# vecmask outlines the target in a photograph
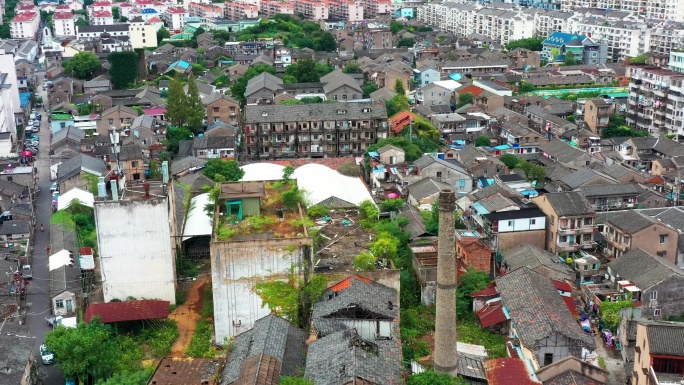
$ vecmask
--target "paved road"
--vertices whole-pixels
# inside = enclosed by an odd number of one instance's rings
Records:
[[[48,261],[46,251],[49,240],[49,218],[51,214],[51,198],[49,190],[51,184],[49,170],[50,165],[49,152],[50,135],[45,110],[41,108],[40,112],[42,116],[40,132],[38,134],[40,138],[39,153],[35,165],[38,169],[38,186],[41,191],[37,195],[35,202],[35,212],[37,219],[37,230],[34,237],[33,260],[33,278],[29,286],[27,301],[29,305],[28,314],[26,321],[31,330],[31,334],[36,336],[37,340],[35,347],[35,356],[43,376],[44,385],[64,385],[64,379],[56,365],[45,366],[40,360],[39,347],[43,342],[45,333],[50,330],[44,318],[50,314]],[[47,101],[47,96],[42,88],[44,72],[37,75],[39,79],[37,83],[38,94],[43,96],[44,105]],[[40,224],[44,224],[46,232],[39,232]]]

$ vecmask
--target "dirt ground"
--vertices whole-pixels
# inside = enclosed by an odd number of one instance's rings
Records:
[[[169,318],[175,320],[178,328],[179,336],[172,346],[170,355],[173,357],[183,357],[185,349],[189,344],[194,333],[196,321],[201,318],[201,313],[205,288],[209,284],[210,278],[208,275],[203,275],[194,282],[190,290],[188,291],[185,303],[179,306],[170,314]]]

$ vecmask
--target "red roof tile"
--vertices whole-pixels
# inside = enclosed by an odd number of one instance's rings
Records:
[[[95,316],[100,316],[100,322],[108,323],[168,318],[170,301],[152,300],[138,300],[136,301],[113,302],[90,305],[87,309],[84,317],[86,324]]]
[[[164,22],[159,18],[157,17],[153,17],[149,19],[146,21],[149,23],[160,23]]]
[[[403,129],[406,126],[416,119],[415,115],[407,111],[403,111],[399,113],[388,119],[390,126],[391,130],[396,133],[400,133]]]
[[[173,13],[178,14],[187,13],[187,12],[184,8],[176,7],[170,7],[165,11],[168,13]]]
[[[552,279],[552,282],[556,288],[557,289],[561,291],[568,292],[572,292],[572,286],[568,283],[555,280]]]
[[[36,17],[37,13],[35,12],[25,12],[15,16],[13,20],[15,22],[25,22],[33,20]]]
[[[92,248],[88,247],[82,247],[80,248],[79,249],[79,255],[93,255],[93,253]]]
[[[503,310],[503,306],[501,301],[499,300],[486,305],[482,309],[475,311],[481,326],[485,328],[504,322],[508,320],[508,318]]]
[[[470,293],[472,298],[479,297],[485,297],[498,295],[498,293],[495,286],[493,285],[479,291],[474,292]]]
[[[570,311],[575,317],[579,317],[579,313],[577,307],[575,303],[575,299],[571,297],[563,296],[561,296],[561,297]]]
[[[483,362],[483,366],[485,370],[487,380],[489,385],[533,385],[542,384],[537,380],[532,378],[523,360],[518,358],[501,358]]]
[[[93,17],[112,17],[112,13],[110,11],[104,10],[102,11],[93,11],[92,14]]]
[[[56,12],[53,17],[53,19],[57,20],[62,19],[68,20],[73,18],[73,15],[69,12]]]
[[[485,91],[485,90],[481,88],[474,85],[470,85],[466,87],[465,88],[458,91],[459,94],[469,93],[473,95],[474,96],[476,96],[480,94]]]
[[[300,159],[278,160],[274,160],[262,161],[264,163],[268,163],[277,164],[283,166],[288,166],[290,165],[296,168],[309,164],[318,164],[323,165],[330,168],[330,169],[337,170],[341,164],[348,162],[355,162],[355,159],[350,157],[335,157],[331,158],[322,158]],[[247,164],[256,163],[262,163],[262,162],[250,162]]]
[[[353,279],[357,279],[370,285],[371,281],[372,280],[356,275],[354,275],[343,280],[334,285],[329,289],[331,289],[336,292],[338,292],[347,288],[351,285],[351,280]]]

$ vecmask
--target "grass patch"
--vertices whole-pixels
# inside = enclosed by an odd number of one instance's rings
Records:
[[[219,352],[219,350],[211,344],[214,332],[212,323],[204,319],[201,319],[197,321],[192,339],[185,351],[186,355],[193,358],[214,358]]]
[[[503,358],[508,357],[504,336],[490,332],[487,330],[481,329],[476,320],[472,316],[458,321],[457,328],[458,341],[472,344],[483,345],[489,353],[488,359]]]
[[[143,330],[134,339],[138,342],[148,347],[151,354],[154,358],[161,358],[169,354],[174,341],[178,338],[179,334],[176,321],[174,320],[167,319],[163,321],[153,322],[150,327],[148,327]]]
[[[176,305],[175,304],[176,307],[181,305],[185,302],[186,298],[186,293],[183,292],[179,290],[178,289],[175,293]]]
[[[201,312],[201,317],[206,318],[213,317],[213,291],[210,286],[205,288],[204,295],[204,299]]]

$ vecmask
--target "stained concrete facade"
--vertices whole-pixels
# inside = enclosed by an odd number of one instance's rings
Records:
[[[288,280],[292,266],[296,274],[302,275],[304,271],[305,249],[311,250],[313,239],[308,237],[301,238],[235,240],[223,242],[214,240],[211,244],[211,264],[216,343],[220,345],[228,342],[230,338],[254,327],[255,321],[271,313],[270,309],[264,305],[260,296],[253,291],[256,283],[265,280]]]
[[[129,297],[140,299],[156,299],[170,301],[171,304],[175,304],[176,277],[175,272],[175,259],[171,249],[171,236],[168,209],[168,199],[164,197],[155,197],[147,200],[112,201],[98,202],[94,205],[102,283],[105,302],[109,302],[115,299],[124,300]]]

